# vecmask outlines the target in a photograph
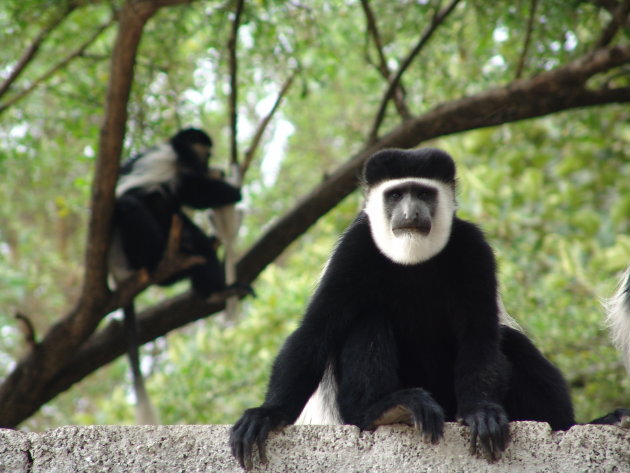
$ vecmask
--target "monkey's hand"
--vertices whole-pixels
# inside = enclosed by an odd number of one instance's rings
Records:
[[[214,167],[209,167],[208,170],[208,174],[207,174],[209,178],[220,180],[224,180],[225,178],[225,173],[222,169]]]
[[[246,410],[240,420],[233,426],[230,436],[230,444],[232,453],[244,469],[251,470],[253,466],[253,445],[257,444],[260,461],[265,464],[267,461],[265,446],[265,442],[269,433],[273,430],[281,428],[289,423],[282,411],[276,408],[268,407],[259,407]]]
[[[617,408],[612,412],[600,418],[590,421],[589,424],[594,424],[615,425],[624,428],[630,429],[630,409],[622,408]]]
[[[477,405],[461,416],[460,421],[471,428],[471,454],[477,454],[479,446],[482,455],[489,461],[493,462],[499,459],[502,453],[507,447],[510,441],[509,424],[507,416],[502,406],[491,402],[485,402]]]
[[[380,425],[386,425],[400,423],[406,424],[416,428],[422,435],[426,441],[436,444],[443,437],[444,414],[442,409],[429,393],[420,388],[412,388],[394,392],[384,399],[367,409],[365,421],[359,424],[359,428],[371,430],[375,429]]]

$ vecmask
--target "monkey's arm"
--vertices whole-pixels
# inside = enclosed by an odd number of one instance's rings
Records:
[[[201,176],[190,173],[186,173],[181,176],[181,181],[179,185],[179,195],[183,204],[199,209],[205,209],[219,207],[240,201],[242,197],[239,189],[222,180],[210,178],[206,176]]]
[[[491,460],[497,459],[509,443],[508,419],[502,404],[507,387],[509,367],[505,358],[500,350],[498,308],[496,300],[497,291],[496,272],[494,257],[481,232],[473,225],[461,221],[454,224],[453,235],[455,242],[466,242],[458,247],[466,250],[454,254],[459,263],[454,286],[460,291],[452,300],[453,322],[457,336],[458,350],[455,368],[455,390],[458,407],[457,417],[471,427],[471,449],[476,450],[478,441],[483,454]]]
[[[264,444],[269,432],[294,422],[319,383],[323,375],[327,359],[326,354],[329,349],[329,341],[324,329],[325,323],[317,322],[318,310],[325,310],[325,306],[316,300],[308,310],[303,323],[286,341],[274,363],[264,403],[259,407],[246,410],[242,417],[231,429],[230,443],[233,454],[245,469],[252,469],[253,444],[257,444],[261,461],[266,462],[265,448]]]
[[[265,400],[260,407],[247,410],[231,431],[230,442],[233,454],[244,468],[248,469],[252,467],[253,445],[257,444],[261,461],[266,462],[264,443],[270,431],[294,422],[321,381],[328,361],[338,350],[356,314],[354,308],[356,299],[349,276],[357,271],[357,259],[347,256],[353,253],[352,243],[347,235],[340,242],[330,261],[317,289],[311,300],[301,325],[286,341],[274,363]]]
[[[491,461],[498,459],[509,443],[508,418],[502,403],[508,383],[507,374],[509,369],[506,361],[498,347],[498,335],[495,340],[493,328],[480,326],[468,329],[461,340],[455,368],[455,388],[458,407],[457,417],[471,429],[471,451],[477,452],[477,441],[483,455]]]

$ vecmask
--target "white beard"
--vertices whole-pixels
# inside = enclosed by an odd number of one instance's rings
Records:
[[[385,181],[375,186],[369,190],[364,209],[369,219],[371,232],[375,244],[385,256],[396,263],[404,265],[414,265],[428,260],[439,253],[446,245],[449,239],[456,206],[454,191],[451,185],[436,180],[420,178],[405,178]],[[428,235],[423,235],[417,232],[406,232],[397,236],[393,233],[390,222],[385,213],[384,195],[390,188],[408,183],[415,183],[434,188],[438,191],[437,204],[437,210],[433,217],[431,230]]]

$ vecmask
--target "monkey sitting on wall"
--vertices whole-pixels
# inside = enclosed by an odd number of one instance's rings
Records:
[[[511,327],[499,299],[494,254],[479,227],[456,216],[455,163],[449,154],[436,149],[379,151],[367,161],[364,171],[365,207],[341,237],[329,261],[298,329],[288,338],[274,362],[264,404],[246,411],[231,430],[230,442],[233,455],[246,470],[252,468],[256,447],[261,460],[265,460],[265,440],[271,431],[292,423],[345,423],[369,430],[385,424],[404,423],[416,428],[428,441],[437,442],[442,438],[444,421],[460,421],[469,427],[472,451],[479,451],[491,461],[497,459],[510,443],[508,421],[529,420],[548,422],[554,430],[569,429],[575,422],[568,388],[560,372],[540,352],[523,332]],[[615,423],[630,413],[629,409],[620,409],[594,423]]]

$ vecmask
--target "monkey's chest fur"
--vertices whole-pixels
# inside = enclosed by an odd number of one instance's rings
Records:
[[[394,263],[378,252],[364,224],[360,221],[345,235],[346,243],[350,240],[354,249],[372,257],[354,260],[355,282],[361,289],[359,309],[348,338],[343,341],[337,367],[338,373],[344,373],[344,368],[366,369],[366,376],[374,376],[368,372],[394,370],[395,389],[420,387],[428,391],[443,408],[448,419],[453,421],[457,409],[454,382],[460,335],[465,328],[467,314],[462,315],[462,295],[455,290],[453,279],[460,277],[461,269],[457,260],[458,229],[454,230],[455,235],[447,246],[448,250],[423,263],[407,266]],[[370,356],[370,346],[377,350],[381,347],[389,347],[387,351]],[[362,357],[366,362],[356,364]]]
[[[458,348],[453,315],[450,311],[448,300],[455,294],[449,294],[447,281],[444,281],[429,268],[407,268],[408,278],[401,284],[388,284],[393,279],[385,278],[381,282],[385,290],[376,297],[371,309],[366,311],[366,317],[376,319],[375,323],[391,334],[392,346],[396,347],[396,352],[394,368],[400,383],[399,389],[418,387],[426,389],[443,408],[448,417],[454,417],[456,408],[454,381],[455,377],[454,370]],[[443,295],[436,297],[438,293]]]

